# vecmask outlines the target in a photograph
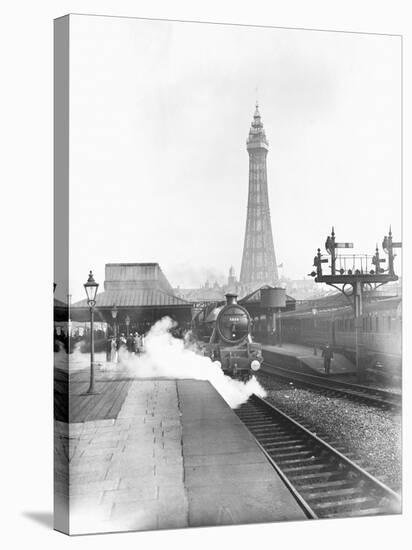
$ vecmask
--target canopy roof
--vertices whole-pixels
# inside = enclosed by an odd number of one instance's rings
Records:
[[[190,302],[182,299],[158,289],[129,289],[125,290],[108,290],[96,295],[96,307],[99,308],[105,307],[110,308],[115,305],[118,307],[161,307],[178,306],[191,307]],[[88,307],[87,300],[85,299],[72,304],[71,310]]]

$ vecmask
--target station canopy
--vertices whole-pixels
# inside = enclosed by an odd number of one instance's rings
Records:
[[[183,320],[190,321],[192,304],[185,300],[176,296],[172,287],[157,263],[139,263],[127,264],[123,263],[115,264],[111,263],[105,265],[105,272],[104,291],[98,293],[96,297],[95,316],[96,321],[113,322],[111,311],[115,305],[118,311],[117,322],[122,323],[128,315],[132,322],[153,322],[162,317],[167,315],[179,321]],[[85,321],[89,320],[89,308],[86,298],[73,304],[70,311],[72,320]]]

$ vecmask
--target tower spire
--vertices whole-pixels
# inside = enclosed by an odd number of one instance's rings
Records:
[[[274,284],[278,279],[278,273],[274,247],[269,205],[267,181],[266,158],[269,147],[262,121],[258,103],[257,102],[247,141],[247,148],[249,155],[249,188],[246,227],[240,281],[244,293],[250,292],[265,284]]]

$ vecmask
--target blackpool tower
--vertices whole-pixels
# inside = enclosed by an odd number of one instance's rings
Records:
[[[246,226],[242,262],[240,278],[240,282],[243,294],[251,292],[265,284],[274,285],[278,279],[278,274],[273,239],[268,196],[266,160],[268,149],[268,145],[259,110],[257,103],[247,142],[247,148],[249,155],[249,187]]]

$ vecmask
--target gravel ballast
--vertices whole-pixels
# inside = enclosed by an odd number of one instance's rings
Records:
[[[351,401],[344,397],[328,397],[313,391],[297,388],[290,384],[276,382],[268,376],[260,375],[259,380],[267,392],[267,400],[298,421],[304,420],[308,428],[316,433],[320,437],[337,444],[345,450],[341,452],[353,453],[351,459],[394,490],[400,492],[401,488],[401,415],[364,404]]]

